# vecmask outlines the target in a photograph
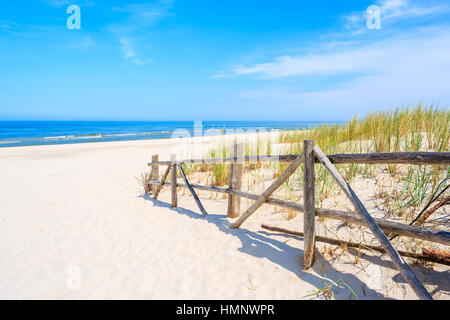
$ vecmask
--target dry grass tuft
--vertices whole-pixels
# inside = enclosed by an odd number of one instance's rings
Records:
[[[136,178],[139,184],[143,190],[145,194],[151,192],[151,186],[149,183],[149,182],[151,179],[151,174],[150,172],[146,172],[142,174],[140,175],[142,176]]]

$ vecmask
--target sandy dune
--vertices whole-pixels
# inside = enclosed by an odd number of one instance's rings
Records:
[[[202,218],[192,198],[180,195],[178,208],[170,209],[170,192],[163,191],[158,202],[142,194],[135,178],[149,168],[145,165],[156,152],[163,161],[169,159],[174,140],[141,141],[10,148],[0,149],[0,192],[1,196],[0,217],[0,298],[5,299],[157,299],[311,299],[317,297],[311,293],[325,286],[325,277],[337,283],[340,277],[362,299],[381,299],[385,298],[416,299],[415,295],[391,266],[386,257],[371,253],[355,264],[355,257],[348,253],[338,260],[325,259],[319,252],[314,268],[307,272],[302,271],[303,242],[297,239],[264,231],[259,227],[262,222],[302,230],[302,215],[290,221],[282,214],[275,214],[272,206],[266,206],[246,222],[241,230],[232,230],[228,228],[232,221],[226,217],[226,199],[215,200],[205,193],[200,195],[210,217]],[[448,300],[450,287],[448,268],[437,267],[433,270],[413,267],[435,298]],[[341,288],[336,290],[336,298],[355,299],[348,288],[341,283]]]

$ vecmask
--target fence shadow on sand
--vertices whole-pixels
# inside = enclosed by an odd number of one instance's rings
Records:
[[[316,252],[316,262],[310,271],[303,271],[303,249],[295,248],[281,241],[268,237],[269,233],[262,231],[258,232],[242,229],[230,229],[232,223],[227,220],[227,215],[210,213],[207,217],[203,217],[200,213],[187,209],[179,207],[172,208],[170,203],[166,203],[152,198],[151,193],[139,196],[148,201],[152,202],[153,206],[167,209],[192,219],[200,220],[206,223],[213,224],[220,231],[238,238],[241,242],[242,246],[238,250],[255,258],[260,259],[266,259],[296,275],[302,281],[309,283],[317,289],[323,288],[327,282],[332,281],[337,283],[339,276],[355,292],[359,299],[369,298],[372,299],[390,299],[370,288],[363,282],[351,273],[345,273],[337,271],[319,252]],[[355,299],[350,290],[344,287],[334,291],[336,299]],[[313,289],[309,292],[299,293],[298,299],[311,298],[316,297],[309,295],[314,291]]]

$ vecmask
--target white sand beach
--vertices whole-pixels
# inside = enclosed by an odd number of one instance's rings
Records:
[[[341,286],[336,293],[337,299],[355,299],[348,287],[361,299],[417,299],[416,295],[395,269],[387,256],[367,251],[356,264],[355,256],[347,252],[338,259],[328,257],[325,253],[329,247],[319,242],[316,262],[311,270],[303,271],[303,240],[263,230],[260,225],[266,223],[301,231],[303,227],[302,214],[288,221],[284,214],[274,213],[274,207],[265,205],[238,230],[228,229],[233,220],[226,218],[227,199],[223,197],[212,200],[210,194],[201,192],[200,197],[209,214],[207,218],[202,217],[193,199],[179,191],[179,208],[170,208],[170,191],[165,188],[156,202],[151,196],[144,195],[135,177],[148,170],[147,164],[153,154],[159,154],[160,160],[169,160],[173,145],[180,140],[173,139],[5,148],[0,149],[0,192],[1,196],[0,217],[0,299],[317,299],[315,293],[332,280]],[[413,265],[413,269],[435,299],[450,299],[450,285],[449,268],[438,264],[431,269]],[[243,201],[242,209],[246,209],[248,202]]]

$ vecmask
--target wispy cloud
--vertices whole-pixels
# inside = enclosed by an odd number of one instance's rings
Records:
[[[130,39],[126,38],[127,37],[123,37],[119,39],[119,43],[120,41],[122,51],[125,58],[133,58],[137,55],[136,54],[132,46]]]
[[[347,50],[338,54],[332,53],[321,55],[296,58],[291,57],[280,59],[272,63],[257,65],[250,68],[238,68],[235,73],[246,74],[258,74],[278,79],[289,76],[330,75],[344,75],[350,73],[354,73],[352,77],[343,78],[337,83],[326,82],[318,89],[300,90],[281,82],[277,85],[266,86],[261,89],[244,91],[239,94],[240,98],[257,100],[263,103],[273,103],[279,105],[343,108],[347,111],[352,110],[357,113],[358,106],[381,106],[420,101],[437,102],[437,99],[450,100],[450,76],[450,62],[448,58],[450,54],[450,28],[429,27],[407,34],[379,41],[375,43]]]
[[[232,75],[251,75],[271,79],[280,79],[288,77],[351,75],[356,75],[377,73],[398,70],[403,66],[407,66],[404,70],[410,67],[414,69],[423,68],[434,69],[439,66],[449,66],[449,59],[442,53],[450,53],[450,27],[428,27],[403,33],[380,40],[367,43],[354,43],[323,53],[304,55],[289,55],[276,57],[273,61],[245,66],[240,65],[232,69]],[[326,43],[323,47],[328,47]]]
[[[153,60],[149,58],[144,58],[137,48],[138,48],[141,38],[134,35],[135,34],[150,27],[154,26],[171,15],[170,11],[173,6],[173,0],[159,0],[150,3],[138,4],[131,4],[121,7],[116,7],[111,10],[114,12],[122,13],[126,15],[121,21],[109,25],[105,28],[117,37],[124,58],[129,60],[138,65],[147,64]]]
[[[55,7],[59,7],[67,5],[73,4],[73,1],[69,0],[41,0],[41,1],[50,6]]]
[[[82,1],[66,0],[41,0],[41,1],[49,6],[58,8],[64,6],[75,4],[83,6],[91,6],[95,5],[95,2],[94,1],[86,0]]]
[[[222,71],[210,78],[222,78],[234,75],[255,75],[265,78],[280,78],[292,76],[323,75],[335,75],[353,73],[362,73],[369,72],[375,68],[383,68],[379,63],[389,55],[390,45],[384,48],[382,40],[377,42],[373,32],[369,37],[366,23],[366,11],[345,15],[346,22],[355,28],[350,32],[345,28],[338,32],[334,33],[319,44],[314,44],[307,48],[307,52],[314,51],[314,45],[318,52],[326,52],[300,55],[296,54],[289,54],[276,57],[270,61],[251,64],[236,64],[227,71]],[[406,31],[413,33],[419,28],[401,28],[403,21],[413,18],[436,15],[444,15],[450,12],[450,7],[443,4],[434,5],[425,7],[416,1],[404,0],[377,0],[376,4],[380,6],[381,10],[382,25],[397,23],[400,28],[386,28],[386,33],[381,33],[379,38],[389,39]],[[372,39],[371,45],[366,45],[356,37],[361,34],[361,29],[366,32],[366,39]]]
[[[252,83],[252,87],[237,94],[237,98],[247,100],[262,106],[273,107],[289,106],[294,110],[299,107],[321,108],[325,111],[340,108],[350,113],[357,113],[360,106],[391,106],[409,102],[414,103],[422,100],[427,102],[450,101],[450,76],[450,61],[448,57],[450,53],[450,24],[441,21],[434,23],[411,25],[408,19],[436,16],[445,17],[449,12],[446,5],[422,6],[416,2],[405,0],[381,0],[376,3],[382,8],[382,24],[390,23],[393,27],[385,32],[374,32],[361,38],[344,27],[340,31],[323,37],[316,43],[301,47],[289,54],[285,54],[253,63],[237,63],[210,78],[238,77],[257,80]],[[347,16],[349,21],[363,23],[366,28],[365,11]]]
[[[74,50],[80,50],[85,51],[95,46],[97,44],[96,43],[90,35],[85,35],[87,36],[80,36],[74,39],[68,44],[68,48]]]
[[[159,0],[154,2],[141,4],[130,4],[123,7],[116,7],[112,9],[112,11],[125,13],[129,16],[121,22],[110,25],[108,28],[115,33],[128,33],[140,29],[155,25],[171,15],[170,10],[173,6],[173,0]]]
[[[254,74],[269,78],[281,78],[291,76],[320,75],[332,75],[356,72],[367,72],[376,68],[381,64],[380,60],[387,54],[382,47],[374,46],[368,46],[344,51],[337,53],[332,53],[304,56],[284,56],[276,58],[274,62],[257,64],[250,66],[238,66],[233,70],[236,75],[245,75]]]
[[[123,54],[123,58],[131,60],[134,64],[138,65],[142,65],[150,63],[153,59],[144,59],[140,58],[136,52],[134,47],[134,43],[135,39],[129,38],[125,36],[121,36],[119,40],[120,46]]]
[[[14,22],[9,20],[0,20],[0,33],[7,33],[16,34],[20,34],[21,26]]]
[[[381,24],[385,26],[401,21],[441,14],[449,11],[449,6],[441,4],[437,5],[431,5],[428,3],[426,7],[416,1],[406,0],[379,0],[374,4],[380,7],[381,11]],[[364,30],[367,16],[366,10],[361,12],[356,12],[345,16],[346,24],[348,28],[360,29],[360,31]]]
[[[19,43],[25,41],[35,42],[42,46],[54,48],[85,51],[95,46],[96,42],[92,32],[85,32],[81,33],[77,32],[71,32],[66,29],[56,25],[19,24],[12,21],[0,20],[0,37],[4,35],[3,44],[8,47],[14,43]]]

